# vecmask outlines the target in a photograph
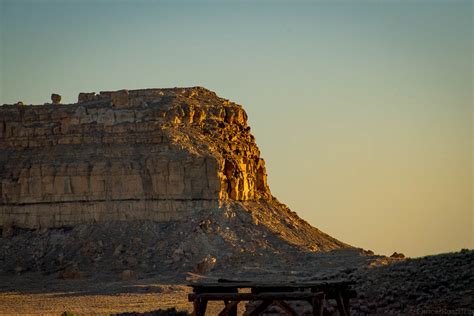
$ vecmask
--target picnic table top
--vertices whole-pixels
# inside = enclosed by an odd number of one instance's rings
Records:
[[[347,280],[338,280],[316,281],[283,281],[285,280],[268,282],[262,281],[237,281],[219,280],[217,281],[203,281],[188,283],[187,285],[194,289],[219,288],[289,288],[327,288],[325,287],[334,288],[346,288],[355,283],[351,281]]]

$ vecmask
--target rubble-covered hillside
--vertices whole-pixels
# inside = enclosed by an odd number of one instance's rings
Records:
[[[153,275],[164,275],[181,278],[185,272],[205,273],[223,271],[230,276],[246,269],[263,272],[272,267],[279,269],[288,265],[296,269],[296,266],[304,267],[306,263],[300,260],[305,255],[349,247],[308,224],[276,200],[265,201],[227,202],[220,208],[195,212],[182,221],[157,222],[148,220],[122,221],[112,221],[94,224],[84,224],[61,228],[32,230],[16,228],[10,237],[0,239],[0,273],[13,273],[40,272],[68,278],[81,278],[87,276],[107,275],[116,278],[123,272],[129,270],[142,277]]]

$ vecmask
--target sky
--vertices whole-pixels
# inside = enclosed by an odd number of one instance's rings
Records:
[[[0,104],[22,101],[26,104],[41,104],[49,101],[52,92],[62,95],[64,104],[75,102],[79,92],[160,87],[203,86],[244,106],[253,132],[266,162],[270,188],[276,197],[314,226],[349,244],[389,256],[395,251],[414,257],[473,248],[473,71],[473,1],[394,1],[145,1],[0,0]]]

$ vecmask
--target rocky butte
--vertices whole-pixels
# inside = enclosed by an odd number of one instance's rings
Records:
[[[339,248],[344,244],[314,229],[273,198],[268,187],[265,165],[247,122],[247,115],[242,106],[219,97],[213,92],[201,87],[186,88],[126,90],[79,94],[77,104],[58,104],[61,96],[52,94],[53,103],[35,106],[5,105],[0,108],[0,222],[5,236],[14,227],[33,229],[67,227],[82,224],[111,221],[151,220],[156,222],[187,221],[192,213],[202,210],[223,209],[231,203],[239,203],[248,209],[258,203],[268,210],[275,207],[289,214],[287,221],[295,221],[319,236],[317,242],[300,238],[315,250]]]
[[[1,187],[0,208],[2,224],[29,228],[42,227],[57,227],[108,220],[148,219],[162,221],[185,219],[188,211],[218,207],[220,202],[228,199],[239,201],[266,199],[271,197],[267,184],[265,166],[247,123],[247,115],[241,106],[217,97],[214,93],[202,88],[155,89],[92,93],[80,93],[77,104],[32,106],[2,106],[0,114],[0,163]]]

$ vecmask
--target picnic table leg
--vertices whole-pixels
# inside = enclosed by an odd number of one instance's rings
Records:
[[[237,306],[239,302],[240,301],[230,301],[224,300],[225,307],[219,314],[219,316],[237,316]]]
[[[225,301],[226,307],[229,307],[229,311],[228,315],[231,316],[237,316],[238,308],[239,301],[230,301],[229,306]],[[236,289],[234,290],[233,290],[230,292],[237,293],[238,293],[238,290]]]
[[[207,300],[196,299],[193,301],[194,309],[194,316],[205,316],[207,305]]]
[[[349,303],[350,298],[345,292],[342,297],[343,301],[343,303],[346,313],[347,316],[350,316],[350,301]]]
[[[337,307],[341,316],[349,316],[349,311],[347,310],[346,309],[345,305],[343,301],[342,294],[343,293],[339,292],[336,295],[336,297]]]
[[[200,304],[199,299],[194,299],[193,302],[193,316],[199,316],[199,312]]]
[[[323,302],[324,298],[316,297],[313,298],[313,299],[308,302],[312,305],[312,310],[313,316],[323,316],[324,306],[323,307]]]
[[[238,306],[239,301],[235,301],[237,302],[231,302],[230,304],[234,304],[235,303],[235,304],[231,309],[229,313],[229,316],[237,316]]]

